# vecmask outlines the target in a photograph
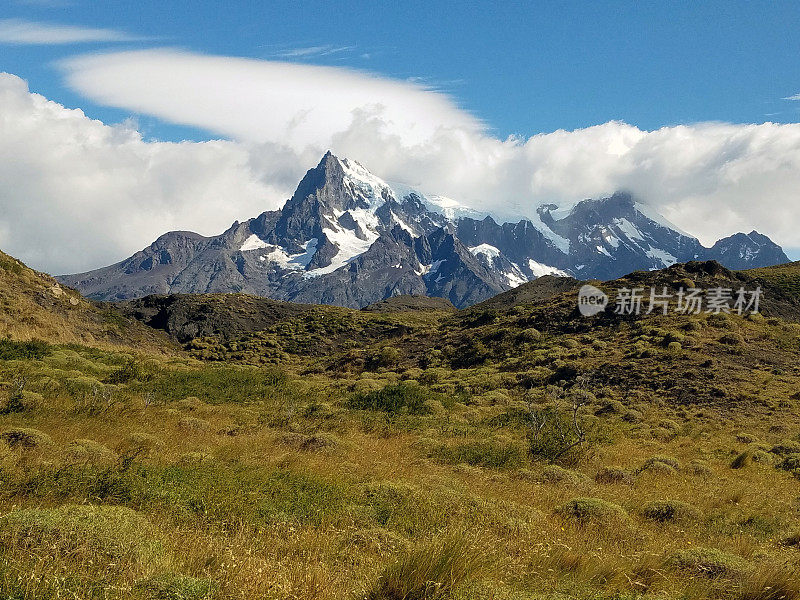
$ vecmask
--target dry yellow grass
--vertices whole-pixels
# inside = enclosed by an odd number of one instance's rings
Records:
[[[800,550],[782,545],[782,536],[798,525],[797,479],[771,465],[754,463],[742,469],[730,469],[731,458],[748,445],[737,440],[745,423],[749,434],[769,445],[787,439],[787,433],[770,430],[777,417],[789,433],[798,431],[798,410],[794,405],[761,420],[709,421],[669,440],[631,437],[615,416],[607,424],[619,430],[614,442],[596,445],[576,467],[584,477],[574,482],[549,483],[539,478],[543,465],[534,462],[521,469],[495,469],[438,463],[424,452],[425,439],[448,439],[451,434],[438,416],[410,418],[391,423],[343,408],[325,377],[304,380],[290,421],[275,422],[286,409],[285,394],[276,394],[248,404],[209,404],[192,399],[150,404],[138,391],[118,389],[116,402],[96,415],[77,411],[75,398],[54,392],[35,411],[0,416],[0,429],[32,427],[48,434],[57,446],[27,460],[23,450],[6,450],[4,480],[23,487],[6,487],[2,512],[64,503],[123,504],[146,516],[167,543],[159,571],[210,583],[196,588],[218,598],[351,598],[383,589],[378,583],[385,566],[411,548],[459,530],[481,531],[483,545],[475,550],[493,558],[492,568],[452,592],[457,598],[545,598],[552,594],[605,597],[643,593],[671,597],[713,598],[741,594],[764,578],[788,578],[800,563]],[[134,439],[156,440],[147,453],[135,456],[130,495],[93,496],[86,488],[95,471],[71,471],[63,451],[75,439],[89,439],[124,454]],[[740,558],[749,566],[746,572],[717,577],[689,574],[669,565],[671,555],[697,547],[713,548]],[[49,597],[47,589],[73,590],[43,560],[31,565],[20,550],[5,549],[6,574],[33,572],[40,588],[21,597]],[[624,521],[573,521],[556,510],[575,497],[597,498],[621,506],[629,515]],[[665,499],[691,504],[700,517],[687,522],[655,523],[641,514],[648,502]],[[155,597],[140,573],[132,571],[115,582],[124,597]],[[595,483],[594,473],[610,464],[637,474],[631,482]],[[679,469],[668,472],[639,469],[659,454],[676,459]],[[321,420],[303,410],[323,396],[332,400],[331,413]],[[489,430],[479,421],[459,428],[459,436],[485,437]],[[296,443],[324,432],[332,442],[323,448]],[[78,597],[94,597],[89,575],[83,578]],[[675,415],[654,408],[648,418],[656,422]],[[476,407],[456,407],[449,415],[455,421]],[[187,418],[202,420],[204,427],[186,427]],[[202,495],[191,488],[202,481]],[[693,469],[693,461],[702,461],[703,469]]]
[[[404,350],[383,361],[384,339],[363,351],[342,348],[322,356],[306,355],[302,343],[331,328],[361,330],[371,317],[332,310],[328,323],[322,317],[290,323],[269,338],[300,349],[276,369],[202,363],[177,353],[145,353],[115,346],[99,308],[85,304],[61,306],[40,275],[21,271],[14,281],[38,292],[19,306],[6,307],[6,332],[18,339],[42,337],[55,342],[84,341],[106,349],[58,345],[33,356],[0,358],[0,435],[19,428],[35,442],[0,446],[0,514],[34,515],[56,523],[46,533],[0,530],[0,598],[353,599],[476,599],[619,598],[800,599],[799,480],[783,462],[800,452],[800,332],[794,323],[699,317],[691,325],[664,317],[583,334],[515,335],[535,317],[526,307],[487,325],[463,327],[428,316],[406,319],[418,329],[391,342]],[[527,454],[530,410],[548,406],[557,392],[547,389],[570,366],[586,374],[561,391],[586,397],[578,416],[591,434],[582,448],[555,466]],[[124,508],[107,513],[108,527],[90,530],[93,542],[69,546],[71,530],[55,517],[72,506]],[[400,382],[427,396],[412,409],[356,410],[355,398]],[[130,535],[129,522],[141,523],[141,541],[161,544],[147,564],[126,554],[124,568],[111,568],[108,548]],[[680,518],[655,519],[645,510],[656,502],[679,508]],[[493,358],[465,368],[463,347],[483,352],[490,344]],[[727,333],[742,337],[742,348],[718,342]],[[664,344],[686,332],[679,354]],[[681,386],[698,388],[703,399],[681,395]],[[746,450],[752,459],[731,464]]]

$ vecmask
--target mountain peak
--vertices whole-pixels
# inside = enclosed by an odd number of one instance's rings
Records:
[[[756,232],[726,238],[709,250],[694,237],[686,235],[628,192],[619,191],[607,197],[562,205],[541,205],[536,216],[514,223],[497,221],[491,216],[468,209],[448,197],[426,195],[401,184],[386,182],[356,160],[337,156],[329,149],[315,167],[308,170],[292,196],[281,209],[235,225],[219,236],[207,238],[191,233],[171,233],[121,263],[90,273],[61,278],[95,298],[118,299],[161,293],[247,292],[279,299],[359,307],[398,294],[425,294],[449,298],[456,306],[465,306],[546,274],[609,279],[637,270],[662,268],[678,262],[715,258],[731,269],[787,262],[780,248]]]

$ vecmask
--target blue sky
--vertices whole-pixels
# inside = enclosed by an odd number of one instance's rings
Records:
[[[302,176],[328,150],[359,161],[381,178],[454,199],[503,220],[538,219],[537,208],[546,202],[561,206],[626,190],[707,245],[736,232],[758,230],[781,244],[792,258],[800,258],[800,34],[800,2],[418,2],[337,2],[5,0],[0,8],[0,248],[48,272],[74,272],[102,266],[128,256],[168,230],[192,230],[205,235],[218,234],[232,223],[281,206]]]
[[[68,106],[81,106],[89,115],[111,122],[122,120],[130,111],[102,108],[64,88],[52,61],[77,53],[96,50],[168,46],[206,53],[352,67],[400,79],[411,79],[448,92],[463,107],[481,119],[501,138],[513,133],[525,136],[562,128],[571,130],[618,119],[648,131],[667,125],[713,120],[738,123],[797,122],[799,103],[782,99],[800,92],[800,4],[793,2],[393,2],[258,2],[235,0],[223,2],[152,1],[10,0],[0,12],[0,17],[121,31],[147,41],[45,45],[0,46],[0,68],[29,80],[31,89]],[[164,139],[201,139],[209,135],[193,129],[171,126],[141,115],[140,125],[151,136]]]

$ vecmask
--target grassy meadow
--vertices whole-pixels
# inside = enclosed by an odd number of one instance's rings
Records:
[[[0,598],[333,599],[711,598],[758,599],[800,598],[800,326],[777,319],[723,316],[655,317],[573,332],[550,313],[546,324],[534,305],[499,311],[371,314],[335,309],[300,316],[231,343],[202,338],[188,344],[188,352],[154,353],[72,344],[4,340],[0,351]]]

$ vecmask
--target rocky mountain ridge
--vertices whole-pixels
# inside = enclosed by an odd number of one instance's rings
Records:
[[[638,269],[655,269],[690,260],[717,260],[732,268],[760,267],[789,261],[779,246],[757,232],[733,235],[706,249],[697,239],[677,229],[647,207],[623,192],[601,200],[585,200],[566,211],[551,203],[538,208],[538,218],[499,224],[490,215],[481,219],[436,197],[386,183],[355,161],[339,158],[328,152],[314,169],[309,170],[283,208],[234,225],[218,236],[206,237],[190,232],[170,232],[123,262],[87,273],[63,276],[58,279],[93,299],[117,301],[155,294],[240,292],[295,302],[329,304],[359,308],[399,295],[420,295],[445,298],[458,307],[469,306],[543,275],[610,279]]]

